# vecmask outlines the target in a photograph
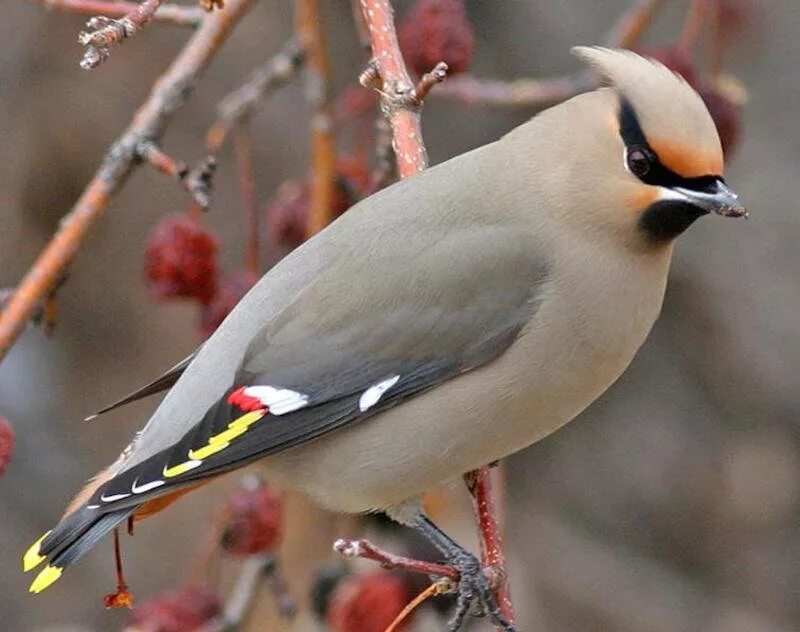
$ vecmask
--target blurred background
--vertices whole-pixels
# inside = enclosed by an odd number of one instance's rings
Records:
[[[750,222],[702,220],[680,240],[661,318],[630,369],[614,387],[578,419],[548,439],[506,460],[506,531],[511,579],[521,630],[774,632],[800,629],[800,284],[797,164],[800,142],[796,105],[800,100],[800,6],[793,0],[738,0],[724,29],[724,69],[745,86],[748,102],[726,113],[738,137],[726,176],[751,210]],[[59,295],[58,328],[49,340],[40,328],[29,328],[0,366],[0,414],[14,425],[16,451],[0,485],[0,631],[87,631],[123,629],[131,612],[103,609],[102,596],[115,588],[111,540],[103,542],[38,599],[26,593],[30,578],[20,573],[19,554],[57,519],[71,495],[88,477],[114,459],[157,402],[149,399],[85,424],[83,417],[143,383],[188,354],[202,339],[200,310],[194,301],[155,301],[142,273],[149,235],[161,218],[186,211],[186,193],[175,183],[145,166],[135,173],[83,246]],[[88,182],[109,144],[120,134],[158,76],[189,38],[188,30],[156,23],[116,50],[108,62],[90,74],[79,69],[76,36],[86,19],[25,0],[6,0],[0,11],[0,289],[17,283]],[[630,1],[512,0],[501,2],[465,2],[476,43],[470,73],[495,79],[555,77],[580,70],[569,46],[601,42]],[[310,589],[322,565],[335,560],[330,545],[337,536],[364,534],[401,550],[414,544],[384,525],[326,514],[292,493],[283,498],[283,538],[276,552],[300,615],[291,623],[280,618],[269,590],[260,591],[248,630],[328,630],[311,612]],[[215,105],[259,64],[277,52],[292,32],[292,6],[287,0],[260,0],[238,27],[164,137],[164,150],[192,164],[204,155],[204,135],[215,118]],[[184,499],[122,541],[127,577],[139,603],[186,583],[218,508],[242,478],[236,473]],[[282,183],[306,176],[309,156],[308,109],[299,80],[269,95],[251,120],[257,204],[264,215]],[[422,120],[432,164],[495,139],[536,112],[531,108],[491,108],[431,97]],[[219,239],[222,276],[241,269],[245,236],[233,151],[229,145],[220,152],[212,209],[201,221]],[[336,93],[351,85],[364,62],[347,0],[323,2]],[[458,480],[431,500],[444,528],[472,547],[477,547],[467,494]],[[661,53],[680,38],[688,1],[667,0],[640,45]],[[223,601],[241,562],[228,558],[212,562],[211,582]],[[427,603],[407,630],[442,629],[436,609]],[[703,24],[698,35],[697,72],[703,74],[708,28]],[[273,234],[261,255],[265,264],[283,252]],[[395,2],[400,18],[415,2]],[[358,563],[350,573],[377,570]]]

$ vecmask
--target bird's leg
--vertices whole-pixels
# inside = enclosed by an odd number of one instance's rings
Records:
[[[482,568],[479,560],[471,553],[460,546],[422,513],[411,525],[445,555],[448,564],[457,569],[459,573],[456,610],[448,625],[451,631],[459,630],[465,617],[473,607],[478,607],[481,611],[478,616],[488,615],[496,625],[508,632],[515,632],[515,628],[504,617],[495,599],[492,588]]]

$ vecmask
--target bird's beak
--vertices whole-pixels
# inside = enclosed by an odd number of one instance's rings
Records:
[[[712,212],[722,216],[731,217],[748,217],[748,212],[739,200],[739,196],[730,189],[722,180],[718,178],[713,189],[701,191],[680,187],[673,187],[675,192],[687,198],[689,202],[706,212]]]

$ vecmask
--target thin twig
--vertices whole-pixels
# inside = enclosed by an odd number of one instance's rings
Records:
[[[346,558],[362,558],[379,562],[382,567],[389,570],[400,570],[425,574],[450,579],[457,582],[460,575],[459,571],[451,566],[403,557],[386,551],[378,547],[369,541],[364,539],[354,540],[341,538],[333,544],[333,550]]]
[[[138,3],[125,1],[101,0],[40,0],[47,7],[79,14],[92,15],[100,14],[112,18],[121,18],[133,12],[139,7]],[[205,11],[199,7],[170,4],[162,4],[152,17],[153,21],[164,22],[179,26],[198,27],[202,22],[205,16]]]
[[[650,25],[657,12],[663,4],[663,0],[635,0],[633,6],[621,15],[604,39],[607,46],[621,48],[632,48],[641,38],[645,31]]]
[[[260,275],[259,216],[257,205],[252,160],[252,148],[249,125],[249,121],[245,120],[236,128],[234,142],[240,193],[244,212],[246,245],[245,250],[245,268],[257,279]]]
[[[137,6],[131,12],[119,19],[97,16],[89,19],[87,26],[90,30],[79,33],[78,40],[81,45],[87,47],[80,65],[84,70],[90,70],[102,64],[110,55],[113,48],[125,39],[132,37],[150,21],[164,0],[145,0]]]
[[[193,200],[202,210],[209,206],[212,186],[212,177],[216,169],[216,159],[212,156],[207,156],[201,160],[195,168],[191,169],[184,162],[176,160],[167,154],[152,140],[141,141],[137,149],[138,157],[169,177],[176,179],[191,196]]]
[[[58,230],[18,286],[14,294],[0,315],[0,360],[19,336],[41,300],[45,297],[74,257],[88,231],[102,215],[114,195],[132,173],[137,163],[137,149],[143,140],[157,141],[163,134],[172,116],[183,105],[195,86],[198,79],[229,35],[233,27],[251,6],[254,0],[229,0],[226,8],[208,17],[157,83],[127,129],[108,151],[99,169],[69,213],[62,220]]]
[[[469,75],[460,75],[452,78],[432,93],[434,98],[455,100],[470,106],[474,105],[508,108],[544,108],[564,101],[595,86],[597,82],[585,74],[541,80],[533,79],[521,79],[506,81],[480,78]]]
[[[409,617],[412,612],[429,598],[442,592],[440,583],[433,583],[415,597],[412,601],[408,603],[387,628],[384,632],[394,632],[399,629],[405,620]]]
[[[306,229],[307,236],[311,236],[323,229],[333,218],[333,203],[335,168],[335,149],[332,131],[330,97],[330,84],[331,70],[320,15],[319,0],[295,0],[296,37],[302,49],[307,52],[308,64],[306,71],[306,97],[313,111],[311,125],[311,179],[309,211]]]
[[[447,75],[448,67],[445,62],[440,61],[436,65],[430,72],[425,73],[412,91],[410,95],[411,102],[417,106],[421,106],[424,100],[434,86],[445,81]]]
[[[463,74],[452,78],[432,93],[434,98],[455,100],[471,106],[479,105],[483,106],[507,108],[542,108],[552,106],[597,86],[597,79],[590,73],[582,73],[577,75],[544,79],[525,78],[508,81],[479,78],[468,74]],[[638,42],[662,5],[664,0],[635,0],[633,6],[621,15],[603,40],[608,47],[631,48]]]
[[[221,615],[213,619],[201,627],[199,632],[226,632],[236,630],[245,622],[252,609],[262,581],[276,569],[274,558],[268,555],[255,555],[247,558],[242,564],[236,581],[231,591]]]
[[[698,40],[709,13],[709,0],[692,0],[686,15],[681,36],[679,42],[679,47],[687,53],[691,52]]]
[[[263,97],[274,89],[285,84],[294,77],[297,71],[302,65],[305,57],[303,51],[292,38],[277,55],[252,72],[246,82],[223,99],[217,107],[217,120],[209,130],[206,136],[206,145],[209,151],[215,152],[221,147],[230,131],[236,124],[250,115]]]

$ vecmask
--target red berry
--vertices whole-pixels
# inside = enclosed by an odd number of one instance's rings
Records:
[[[302,182],[293,180],[284,183],[269,204],[266,213],[266,221],[271,242],[292,249],[300,245],[306,238],[308,212],[310,208],[310,185],[307,180]],[[370,175],[362,159],[345,157],[337,159],[335,184],[332,202],[332,214],[334,218],[342,214],[360,198],[370,185]]]
[[[448,74],[452,75],[464,72],[470,67],[474,50],[474,37],[471,25],[467,16],[463,0],[418,0],[409,12],[399,27],[398,36],[401,49],[410,71],[419,76],[432,70],[438,62],[443,61],[448,65]]]
[[[347,577],[336,587],[327,611],[327,621],[331,628],[337,632],[384,632],[400,613],[410,600],[409,592],[402,578],[396,575],[379,571],[364,575]],[[404,628],[409,619],[404,622],[400,629]]]
[[[209,337],[217,328],[241,299],[253,286],[258,281],[258,277],[248,270],[240,270],[225,278],[220,284],[216,294],[210,302],[204,305],[201,314],[201,326],[204,334]]]
[[[4,417],[0,416],[0,475],[4,474],[11,459],[13,454],[15,442],[15,438],[13,430],[9,422]]]
[[[221,602],[215,593],[207,586],[199,584],[190,584],[181,588],[169,591],[135,606],[130,621],[130,627],[140,632],[191,632],[200,628],[221,612]]]
[[[695,63],[686,50],[679,46],[671,45],[655,48],[644,48],[637,50],[641,55],[655,59],[671,70],[679,74],[691,85],[695,87],[698,85],[699,79]]]
[[[707,86],[699,89],[699,93],[706,105],[717,128],[724,154],[729,157],[736,148],[740,139],[741,129],[741,105],[719,88],[712,86]]]
[[[196,299],[205,304],[209,302],[215,294],[218,271],[216,256],[218,245],[217,239],[197,222],[185,215],[179,214],[164,218],[157,224],[148,239],[145,256],[145,276],[147,285],[156,297],[160,299],[183,297]]]
[[[226,524],[222,538],[222,547],[226,552],[237,555],[247,555],[273,551],[278,544],[282,535],[283,517],[282,500],[276,492],[256,478],[249,482],[247,487],[237,490],[230,495],[225,508]]]

